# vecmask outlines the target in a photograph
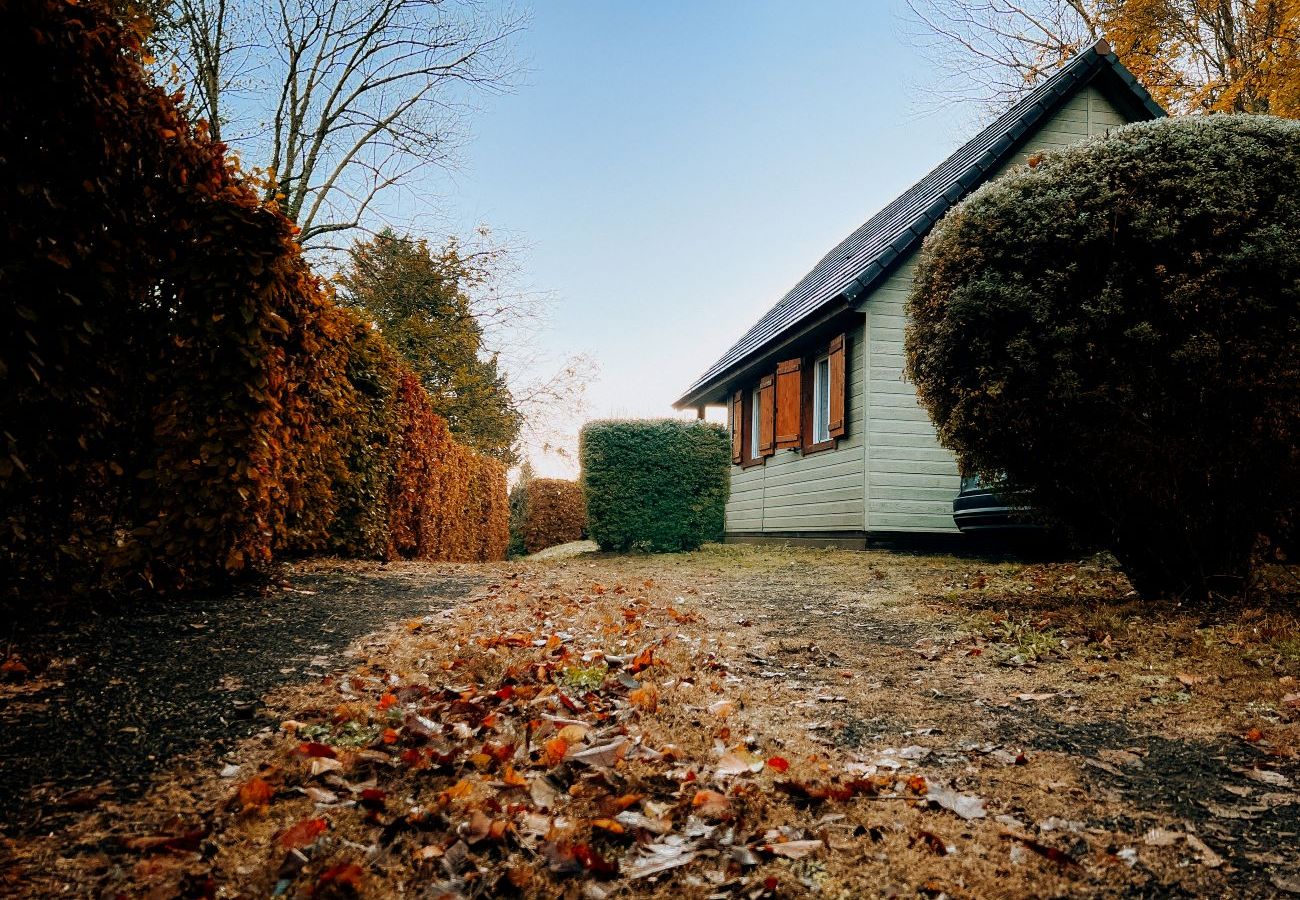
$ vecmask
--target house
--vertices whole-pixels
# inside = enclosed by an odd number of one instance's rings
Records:
[[[1088,47],[839,244],[692,385],[674,405],[681,410],[723,404],[729,408],[733,462],[725,528],[728,541],[767,539],[862,548],[870,538],[908,533],[955,533],[951,506],[961,483],[955,458],[937,443],[935,432],[904,372],[905,306],[921,241],[946,212],[979,185],[1026,161],[1036,151],[1064,146],[1130,122],[1166,115],[1102,40]]]

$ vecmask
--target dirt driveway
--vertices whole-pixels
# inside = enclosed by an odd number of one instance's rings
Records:
[[[266,698],[281,727],[250,738],[228,759],[192,757],[138,802],[105,800],[55,835],[9,841],[0,886],[16,894],[290,896],[797,897],[1300,896],[1300,620],[1279,600],[1216,611],[1137,603],[1121,575],[1099,563],[1028,565],[926,555],[716,547],[678,556],[576,557],[454,570],[485,585],[460,605],[364,638],[352,669]],[[413,564],[366,572],[367,578],[440,579],[448,576]]]

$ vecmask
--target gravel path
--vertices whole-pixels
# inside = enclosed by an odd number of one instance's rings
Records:
[[[139,791],[149,775],[181,755],[200,750],[215,762],[226,748],[270,723],[260,714],[259,699],[272,689],[320,677],[343,664],[343,651],[355,639],[395,621],[454,606],[477,582],[418,564],[395,564],[362,574],[345,571],[304,573],[292,576],[288,587],[266,595],[253,591],[181,603],[134,604],[56,622],[7,624],[0,638],[0,660],[14,651],[31,666],[33,676],[24,683],[6,683],[0,698],[0,827],[8,832],[35,826],[52,809],[88,805],[108,790],[120,800]]]

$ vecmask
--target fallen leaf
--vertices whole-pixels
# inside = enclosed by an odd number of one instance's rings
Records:
[[[279,838],[279,843],[286,849],[293,850],[308,846],[330,827],[327,820],[323,818],[308,818],[300,821],[285,831]]]
[[[920,844],[926,847],[938,855],[943,856],[947,855],[949,851],[946,842],[936,834],[926,830],[918,830],[913,836],[909,843],[913,846]]]
[[[351,863],[341,863],[331,867],[322,872],[312,893],[313,897],[328,886],[341,887],[349,889],[354,893],[361,892],[364,873],[362,868],[358,863]]]
[[[766,765],[779,772],[784,773],[788,771],[790,764],[785,758],[778,756],[772,756],[766,761]]]
[[[756,773],[762,770],[765,762],[760,758],[741,748],[726,752],[720,759],[716,770],[716,774],[723,777],[740,775],[750,773]]]
[[[764,851],[779,856],[791,859],[801,859],[825,847],[824,843],[820,840],[795,840],[765,845],[760,848]]]
[[[1152,828],[1147,831],[1144,836],[1144,842],[1149,846],[1165,847],[1174,845],[1182,835],[1178,832],[1161,828]]]
[[[986,816],[985,802],[982,798],[972,795],[959,793],[945,785],[931,781],[925,795],[927,800],[953,812],[962,818],[968,820],[982,818]]]
[[[273,796],[273,790],[269,784],[259,777],[254,777],[240,787],[239,795],[242,811],[246,812],[255,811],[259,813],[265,813]]]
[[[1217,868],[1223,865],[1224,859],[1196,836],[1190,833],[1185,835],[1185,840],[1188,846],[1196,852],[1201,863],[1209,868]]]
[[[641,855],[628,866],[625,873],[629,879],[634,880],[658,874],[664,871],[690,863],[697,857],[693,844],[688,843],[678,835],[665,841],[641,847]]]
[[[710,704],[707,708],[707,712],[720,718],[725,718],[731,715],[736,709],[736,705],[734,701],[728,700],[720,700]]]
[[[626,754],[630,745],[628,740],[623,737],[615,741],[578,752],[570,754],[570,759],[595,767],[611,767]]]
[[[725,795],[708,789],[697,791],[692,800],[692,806],[698,815],[704,818],[718,820],[730,816],[731,806],[729,799]]]

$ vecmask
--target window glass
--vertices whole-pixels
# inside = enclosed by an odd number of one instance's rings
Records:
[[[829,429],[829,408],[830,382],[829,359],[824,357],[817,361],[814,370],[813,413],[813,443],[820,443],[830,440]]]
[[[751,441],[750,458],[757,461],[760,457],[760,396],[759,391],[756,387],[751,394],[751,422],[750,437]]]

